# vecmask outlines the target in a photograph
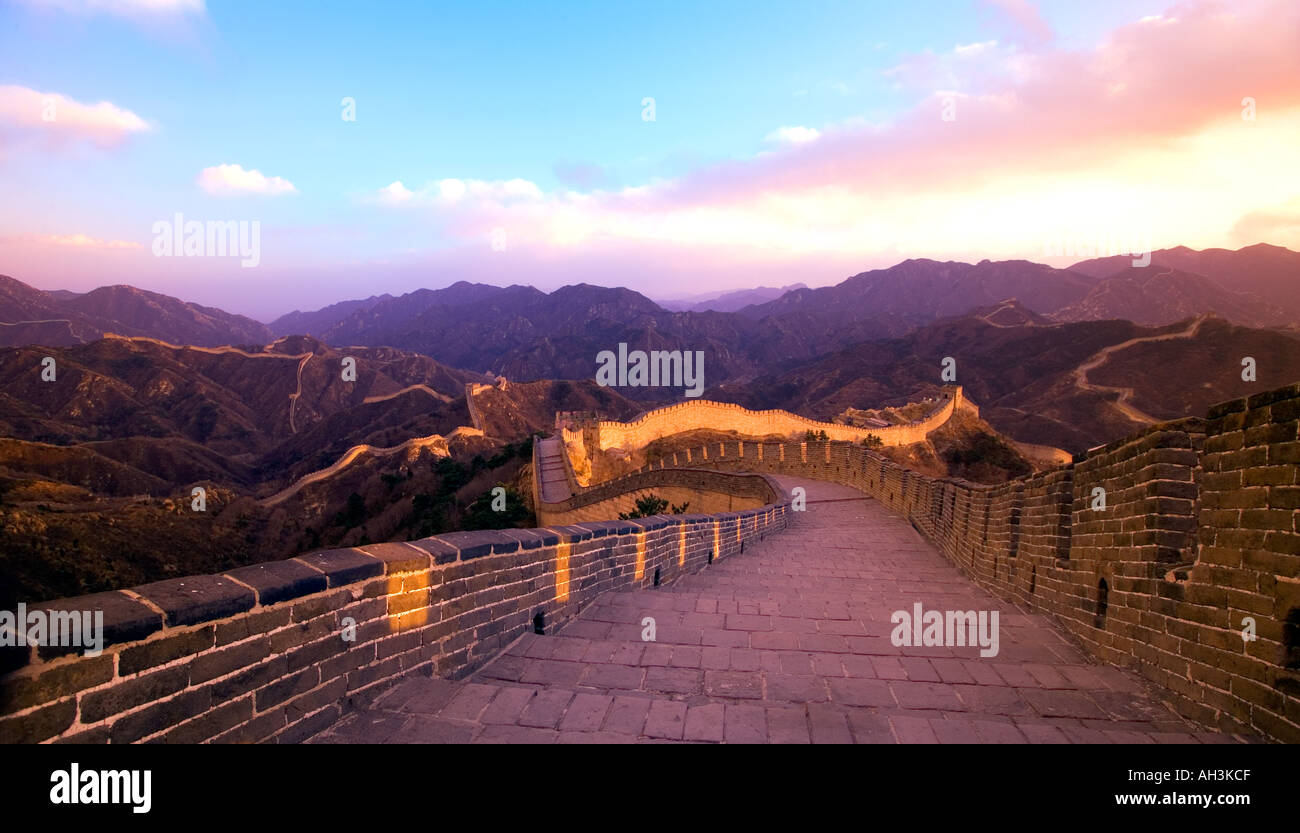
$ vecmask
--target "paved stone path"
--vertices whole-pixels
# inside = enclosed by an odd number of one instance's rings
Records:
[[[413,677],[385,693],[368,709],[350,714],[311,742],[574,742],[693,741],[711,742],[1142,743],[1240,742],[1243,738],[1199,730],[1159,702],[1131,672],[1091,663],[1040,616],[1026,615],[973,585],[901,519],[876,502],[844,486],[785,478],[808,488],[808,511],[795,514],[792,528],[666,587],[606,594],[553,636],[528,635],[466,682]],[[1000,653],[980,659],[978,648],[894,647],[890,614],[920,601],[925,610],[1000,610]],[[656,620],[656,642],[642,642],[642,621],[648,615]]]

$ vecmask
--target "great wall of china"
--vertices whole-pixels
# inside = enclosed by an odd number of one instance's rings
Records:
[[[103,610],[107,648],[95,657],[36,647],[3,653],[7,673],[0,681],[0,742],[297,741],[310,737],[411,673],[461,678],[492,659],[527,631],[555,628],[605,591],[653,586],[742,553],[746,544],[785,529],[795,506],[771,474],[793,475],[849,485],[905,518],[973,581],[1026,610],[1047,614],[1099,661],[1129,667],[1159,687],[1181,712],[1203,724],[1295,743],[1300,735],[1300,384],[1212,407],[1206,417],[1159,424],[1080,456],[1071,464],[991,487],[917,474],[854,442],[723,442],[667,456],[653,465],[579,492],[569,510],[613,511],[619,498],[669,487],[761,503],[739,511],[440,535],[417,541],[311,553],[296,558],[32,606],[52,611]]]
[[[1075,463],[994,486],[919,475],[862,446],[839,442],[785,443],[723,442],[675,453],[599,488],[639,487],[647,473],[685,467],[789,474],[844,484],[867,494],[904,517],[976,583],[1027,610],[1048,614],[1098,660],[1133,669],[1168,693],[1174,707],[1195,721],[1232,731],[1247,730],[1284,742],[1300,742],[1300,384],[1296,384],[1213,407],[1206,417],[1162,423],[1083,454]]]
[[[704,429],[731,431],[750,436],[801,436],[808,431],[824,431],[830,440],[859,442],[874,434],[886,446],[906,445],[924,440],[929,433],[947,422],[956,410],[965,410],[978,417],[979,407],[963,397],[961,386],[946,386],[934,410],[922,419],[907,423],[873,428],[864,428],[809,419],[783,410],[754,411],[735,404],[695,399],[650,411],[627,423],[605,420],[595,422],[590,429],[589,447],[604,451],[617,448],[644,448],[650,441],[673,434]]]
[[[873,437],[884,446],[900,446],[922,441],[932,432],[945,424],[959,411],[979,417],[979,407],[964,396],[961,386],[944,386],[933,410],[923,418],[905,423],[866,428],[810,419],[784,410],[749,410],[737,404],[693,399],[649,411],[628,422],[601,420],[588,415],[557,413],[555,432],[565,451],[569,494],[576,494],[603,478],[595,467],[596,459],[608,452],[623,453],[643,449],[654,440],[696,430],[730,431],[743,436],[801,438],[809,432],[824,432],[830,440],[860,442]],[[1055,461],[1068,455],[1056,448],[1023,446],[1022,451],[1040,461]]]

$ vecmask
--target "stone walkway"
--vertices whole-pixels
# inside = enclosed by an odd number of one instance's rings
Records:
[[[541,472],[539,481],[542,502],[550,503],[559,503],[571,497],[563,456],[565,452],[562,441],[554,436],[538,440],[538,458]]]
[[[701,742],[1140,743],[1240,742],[1244,738],[1204,731],[1179,718],[1128,671],[1092,664],[1042,617],[1025,615],[973,585],[899,517],[860,493],[839,485],[783,479],[808,488],[809,505],[789,530],[663,588],[606,594],[553,636],[527,635],[502,656],[464,682],[415,677],[389,690],[367,709],[352,713],[310,742]],[[918,602],[927,610],[1000,610],[1000,651],[996,657],[980,658],[978,648],[894,647],[890,614]],[[655,642],[642,641],[643,620],[655,619]]]

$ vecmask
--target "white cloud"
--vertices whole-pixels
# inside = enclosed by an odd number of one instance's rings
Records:
[[[396,204],[408,201],[413,197],[413,192],[406,188],[402,182],[398,180],[379,190],[379,200],[383,202]]]
[[[202,169],[197,178],[197,184],[211,195],[228,195],[240,193],[249,193],[267,195],[277,195],[297,192],[295,186],[289,181],[277,176],[269,177],[256,170],[245,170],[240,164],[225,164]]]
[[[765,141],[786,144],[801,144],[817,140],[821,135],[820,131],[814,128],[802,126],[783,126],[765,136]]]
[[[964,57],[978,55],[991,49],[997,46],[997,40],[979,42],[963,45],[958,45],[954,47],[954,53],[958,56]]]
[[[434,181],[417,191],[412,191],[399,180],[378,190],[374,197],[380,203],[448,207],[460,205],[500,205],[541,200],[543,195],[539,187],[529,180],[518,179],[486,181],[484,180],[448,178]]]

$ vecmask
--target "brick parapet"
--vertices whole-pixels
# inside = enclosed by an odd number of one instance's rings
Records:
[[[26,648],[9,650],[4,656],[9,673],[0,678],[0,742],[293,742],[309,737],[338,719],[349,702],[366,700],[404,676],[418,673],[460,678],[483,665],[538,622],[549,632],[605,591],[651,586],[696,570],[786,527],[789,499],[777,486],[762,480],[773,502],[740,512],[669,516],[537,528],[455,533],[413,541],[325,551],[208,576],[196,576],[32,606],[41,610],[102,611],[106,644],[98,656]]]

